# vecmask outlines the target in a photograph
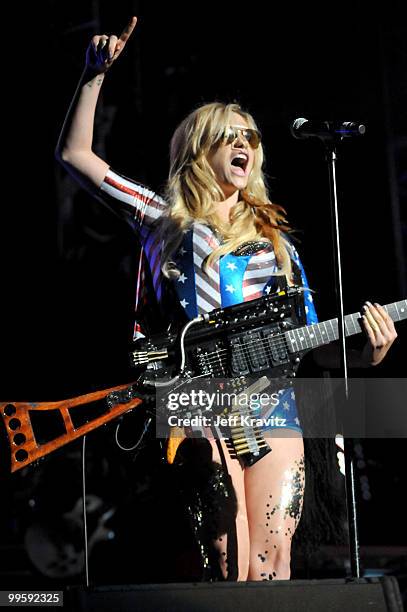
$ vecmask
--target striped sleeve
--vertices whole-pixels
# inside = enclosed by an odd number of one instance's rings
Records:
[[[100,187],[101,195],[104,200],[112,200],[121,203],[126,209],[131,211],[137,224],[141,227],[143,225],[149,226],[160,217],[167,208],[166,201],[153,191],[142,185],[118,173],[110,168],[107,173]]]

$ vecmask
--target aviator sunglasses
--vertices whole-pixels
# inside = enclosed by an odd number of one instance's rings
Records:
[[[259,145],[261,140],[261,136],[260,132],[252,128],[245,128],[237,126],[228,126],[225,130],[223,137],[223,140],[226,145],[232,144],[238,137],[242,138],[248,142],[252,149],[257,149]]]

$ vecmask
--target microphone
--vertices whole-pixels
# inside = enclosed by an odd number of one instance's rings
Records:
[[[366,126],[359,123],[347,121],[310,121],[304,118],[296,118],[291,127],[291,132],[294,137],[299,139],[314,138],[318,138],[324,141],[328,141],[362,135],[366,133]]]

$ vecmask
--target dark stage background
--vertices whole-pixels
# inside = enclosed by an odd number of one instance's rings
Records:
[[[376,9],[366,2],[342,3],[319,14],[316,8],[258,2],[240,6],[225,2],[64,2],[48,1],[33,9],[15,2],[16,15],[10,19],[3,83],[4,90],[3,141],[6,168],[2,213],[3,277],[1,332],[3,340],[2,400],[55,400],[133,380],[127,365],[127,348],[132,328],[138,246],[130,229],[119,217],[79,189],[54,159],[54,148],[65,113],[82,70],[86,45],[95,32],[119,33],[132,13],[140,16],[139,24],[123,55],[106,78],[98,116],[95,149],[118,170],[157,189],[166,181],[169,139],[178,122],[195,106],[213,100],[237,101],[254,114],[261,129],[266,151],[266,173],[273,201],[286,207],[291,225],[299,229],[300,249],[321,321],[335,315],[328,181],[323,148],[318,142],[294,140],[288,128],[296,117],[361,121],[368,127],[365,137],[342,144],[337,165],[345,307],[346,312],[358,311],[366,298],[384,304],[406,297],[407,204],[406,17],[402,2],[389,2]],[[80,442],[48,456],[39,466],[2,479],[0,586],[68,584],[81,581],[79,513],[74,508],[80,497]],[[366,572],[393,573],[405,584],[407,539],[403,498],[407,482],[405,470],[406,430],[401,439],[360,441],[358,473],[362,559]],[[131,540],[134,567],[121,561],[126,545],[123,524],[135,520],[128,509],[129,482],[138,468],[132,459],[115,446],[113,425],[89,435],[89,490],[94,496],[93,532],[103,514],[115,508],[111,525],[98,541],[100,554],[91,556],[91,579],[98,584],[149,579],[138,554],[137,541]],[[300,563],[294,573],[300,577],[342,576],[348,571],[346,550],[326,548],[306,566]],[[51,571],[38,558],[54,559],[41,526],[51,523],[56,541],[62,514],[71,511],[67,540],[76,542],[76,554],[64,549],[66,565]],[[385,377],[406,376],[407,325],[399,324],[399,338],[385,362],[372,375]],[[165,580],[165,567],[156,571]],[[157,518],[167,513],[162,505]]]

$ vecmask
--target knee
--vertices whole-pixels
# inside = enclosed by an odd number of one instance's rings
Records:
[[[289,580],[291,575],[291,558],[290,551],[282,551],[279,553],[277,553],[273,562],[273,569],[272,573],[273,579],[280,580]],[[267,579],[271,579],[269,575]]]

